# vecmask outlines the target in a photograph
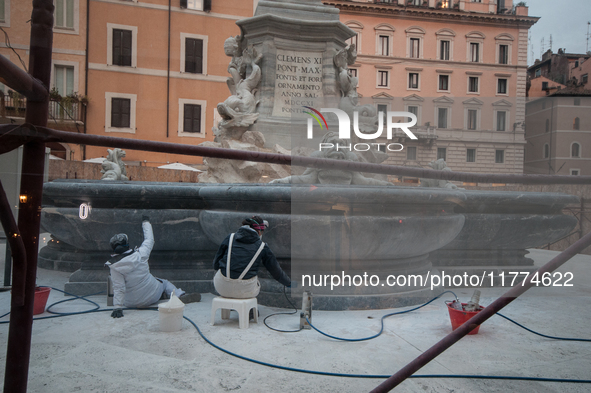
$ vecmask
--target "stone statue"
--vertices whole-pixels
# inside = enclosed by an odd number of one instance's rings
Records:
[[[374,133],[377,129],[379,120],[377,108],[373,105],[358,105],[358,95],[357,90],[358,82],[358,78],[350,75],[348,66],[355,63],[357,54],[355,45],[353,44],[337,52],[333,59],[334,64],[337,68],[338,80],[342,96],[341,100],[338,107],[348,113],[350,119],[353,119],[353,112],[358,112],[359,119],[358,123],[359,129],[362,133]]]
[[[236,94],[236,83],[246,78],[246,64],[243,63],[242,55],[243,51],[242,44],[243,38],[240,34],[236,36],[227,38],[224,44],[224,51],[226,55],[232,58],[228,67],[228,71],[231,76],[226,80],[231,94]]]
[[[126,156],[125,151],[119,148],[112,149],[108,149],[108,154],[107,158],[103,161],[101,173],[104,173],[100,180],[119,180],[128,181],[129,179],[126,175],[126,170],[125,165],[121,158]]]
[[[392,183],[382,180],[367,177],[358,172],[335,169],[323,169],[309,168],[301,175],[294,175],[272,181],[269,183],[284,183],[325,184],[358,185],[370,185],[393,186]],[[337,150],[336,146],[348,146],[348,142],[338,137],[338,133],[334,132],[329,132],[323,136],[322,143],[332,143],[333,147],[327,150],[315,151],[310,154],[310,157],[353,161],[358,162],[358,158],[356,154],[346,149]]]
[[[337,69],[337,80],[342,96],[339,105],[339,109],[343,110],[348,114],[350,119],[354,120],[354,112],[358,113],[358,130],[362,133],[375,133],[378,128],[380,120],[377,108],[373,105],[368,104],[360,106],[358,102],[359,98],[357,92],[358,78],[350,75],[348,66],[354,64],[357,56],[356,47],[352,44],[337,52],[332,61]],[[389,157],[386,153],[375,150],[368,150],[358,154],[359,161],[373,163],[381,163]],[[351,128],[352,143],[363,142],[356,135]],[[375,178],[388,179],[385,175],[370,175]],[[385,127],[384,117],[381,118],[382,126]],[[352,121],[351,127],[355,127]]]
[[[432,187],[439,188],[458,189],[458,187],[454,184],[449,181],[445,180],[432,179],[428,179],[420,178],[420,187]],[[447,165],[444,159],[441,158],[431,162],[429,165],[432,169],[436,170],[447,171],[452,171]]]
[[[223,102],[217,105],[217,109],[222,119],[218,125],[213,131],[217,142],[219,138],[228,137],[237,139],[256,121],[259,115],[255,110],[259,102],[256,97],[257,93],[257,87],[261,79],[261,70],[259,64],[262,58],[262,54],[258,54],[255,48],[252,46],[243,50],[241,57],[237,56],[240,46],[239,41],[237,37],[232,37],[225,42],[225,52],[233,57],[228,68],[232,78],[228,78],[227,83],[232,95]],[[250,74],[246,77],[246,65],[250,65],[251,70]]]

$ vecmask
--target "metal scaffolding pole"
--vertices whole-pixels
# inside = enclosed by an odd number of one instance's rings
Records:
[[[35,139],[25,143],[23,152],[18,225],[26,252],[26,269],[13,269],[13,284],[24,280],[24,304],[19,305],[15,296],[11,297],[11,308],[5,372],[4,393],[26,392],[29,366],[33,310],[37,263],[44,166],[45,144],[43,140]],[[8,68],[11,78],[8,82],[11,87],[15,85],[24,87],[20,90],[27,96],[25,121],[34,126],[46,126],[48,117],[48,87],[50,83],[53,33],[53,0],[34,0],[31,18],[31,35],[30,42],[29,75],[16,67]],[[41,85],[42,89],[33,87]]]
[[[209,147],[115,137],[74,133],[65,131],[60,131],[44,127],[32,127],[32,125],[25,124],[20,126],[12,125],[0,126],[0,136],[10,133],[13,137],[11,149],[18,146],[18,140],[24,141],[33,139],[48,142],[59,142],[98,146],[123,148],[155,152],[239,160],[285,165],[331,169],[423,178],[478,183],[539,184],[591,184],[591,176],[531,175],[505,174],[493,174],[446,171],[399,166],[300,156],[293,156],[280,154]],[[0,153],[4,147],[0,146]]]
[[[457,342],[475,328],[484,322],[525,292],[535,284],[531,281],[535,277],[542,277],[544,273],[554,271],[575,255],[579,253],[591,244],[591,233],[589,233],[554,258],[535,272],[532,273],[521,282],[507,292],[451,333],[430,348],[370,392],[373,393],[381,393],[388,392],[393,389],[417,371]]]

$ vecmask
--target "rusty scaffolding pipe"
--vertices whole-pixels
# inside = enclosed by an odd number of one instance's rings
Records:
[[[25,141],[23,151],[20,193],[23,197],[19,206],[18,226],[26,252],[26,267],[24,277],[24,305],[17,305],[14,296],[11,301],[11,312],[8,337],[4,385],[4,393],[24,393],[27,389],[31,342],[38,250],[45,153],[45,142],[39,138],[32,138]],[[33,126],[46,127],[48,117],[48,89],[51,72],[53,30],[53,0],[33,0],[33,8],[31,16],[31,28],[29,64],[29,74],[5,67],[1,72],[7,72],[11,76],[7,82],[11,88],[26,88],[23,92],[27,97],[25,121]],[[13,282],[20,282],[23,278],[18,276],[19,270],[14,269],[13,274]]]
[[[361,172],[413,177],[477,183],[540,184],[591,184],[591,176],[530,175],[504,174],[484,174],[426,169],[338,160],[260,152],[197,146],[166,142],[161,142],[115,137],[73,133],[40,127],[6,125],[0,127],[0,137],[9,133],[25,138],[38,138],[48,142],[60,142],[109,147],[115,147],[155,152],[250,161],[284,165],[288,165],[317,168],[336,169]],[[13,132],[17,126],[21,128],[18,133]]]
[[[591,244],[591,232],[583,237],[558,255],[549,262],[536,271],[527,276],[523,281],[512,288],[462,325],[405,366],[381,384],[371,391],[371,393],[379,393],[388,392],[393,389],[417,371],[457,342],[475,328],[487,320],[529,289],[535,284],[532,281],[534,277],[542,277],[544,273],[551,273],[562,265],[575,255],[582,251]]]
[[[24,95],[28,100],[35,101],[43,101],[48,95],[48,90],[40,81],[33,78],[25,71],[21,69],[4,56],[0,54],[0,82],[1,82],[10,87],[19,93]]]

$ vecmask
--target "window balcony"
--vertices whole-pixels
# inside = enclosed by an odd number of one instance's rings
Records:
[[[50,126],[56,122],[61,123],[71,123],[84,124],[86,115],[86,107],[87,103],[84,98],[81,99],[69,97],[63,97],[60,99],[54,98],[50,98],[49,105],[49,113],[48,120]],[[25,118],[26,99],[21,95],[12,91],[7,94],[0,93],[0,117],[15,120],[20,120]]]

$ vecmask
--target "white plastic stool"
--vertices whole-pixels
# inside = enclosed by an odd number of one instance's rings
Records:
[[[239,315],[239,326],[241,329],[249,327],[249,311],[254,308],[254,322],[258,324],[258,311],[257,300],[256,298],[240,299],[233,298],[215,297],[212,302],[211,325],[215,325],[215,316],[217,309],[221,309],[221,319],[229,319],[230,314],[230,310],[236,310]]]

